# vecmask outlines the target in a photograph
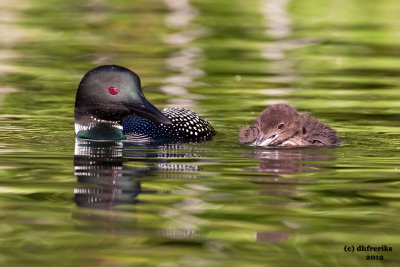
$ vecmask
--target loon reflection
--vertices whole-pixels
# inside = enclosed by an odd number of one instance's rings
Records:
[[[169,160],[183,157],[198,158],[199,156],[195,154],[185,154],[177,152],[178,144],[168,144],[161,146],[153,145],[155,146],[141,146],[137,144],[109,141],[92,141],[80,139],[76,139],[74,157],[75,175],[79,183],[86,184],[84,186],[74,189],[74,200],[78,206],[89,208],[106,209],[111,209],[114,205],[133,203],[131,204],[139,203],[138,196],[140,194],[158,193],[159,191],[143,190],[138,179],[144,177],[151,176],[153,171],[163,170],[162,175],[168,176],[173,172],[174,177],[191,178],[196,178],[195,172],[199,170],[199,166],[194,163],[188,164],[181,164],[171,163]]]

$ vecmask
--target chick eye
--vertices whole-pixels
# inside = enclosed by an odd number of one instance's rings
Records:
[[[280,130],[283,129],[284,125],[283,123],[280,123],[277,128]]]

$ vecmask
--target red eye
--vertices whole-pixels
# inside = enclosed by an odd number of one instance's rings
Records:
[[[118,89],[115,87],[109,87],[109,93],[113,95],[116,95],[118,93]]]

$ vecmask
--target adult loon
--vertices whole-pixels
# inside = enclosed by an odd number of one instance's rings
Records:
[[[314,146],[337,145],[341,144],[338,138],[336,131],[320,122],[309,115],[300,115],[295,109],[289,105],[283,104],[275,104],[264,110],[258,118],[257,117],[252,126],[246,126],[241,129],[239,133],[239,143],[249,143],[256,146],[270,147],[281,146]]]
[[[203,118],[192,111],[182,108],[167,108],[160,111],[149,102],[143,95],[139,76],[129,69],[116,65],[105,65],[94,68],[85,74],[80,83],[77,91],[75,103],[75,132],[78,138],[106,140],[157,141],[165,142],[174,141],[181,141],[185,142],[210,140],[215,133],[213,127]]]

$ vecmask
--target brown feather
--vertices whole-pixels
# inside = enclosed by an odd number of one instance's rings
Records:
[[[339,144],[339,140],[336,131],[324,124],[309,115],[302,115],[303,123],[303,134],[305,139],[311,143],[315,145],[332,145]]]
[[[260,134],[260,143],[267,142],[273,138],[266,146],[313,146],[336,145],[341,144],[338,138],[336,131],[309,115],[300,115],[294,108],[289,105],[283,104],[278,104],[270,106],[264,110],[251,126],[247,125],[242,128],[239,133],[239,143],[251,143],[255,141]]]
[[[250,143],[256,140],[257,137],[260,131],[258,125],[259,127],[258,117],[254,122],[252,126],[246,125],[240,130],[239,135],[239,143],[245,144],[243,143]]]

